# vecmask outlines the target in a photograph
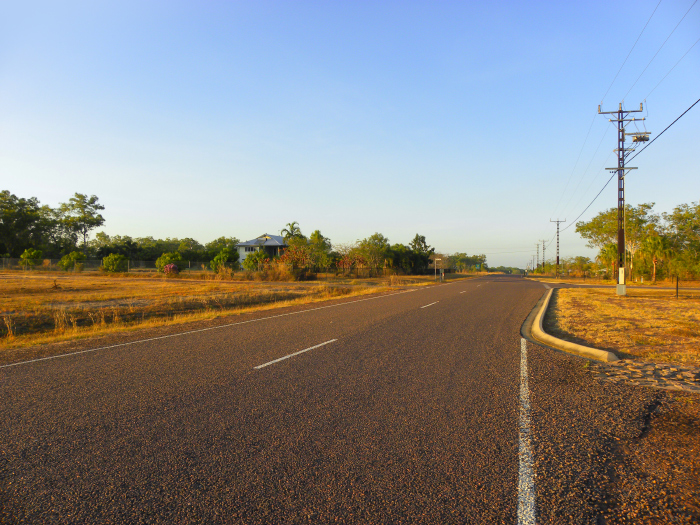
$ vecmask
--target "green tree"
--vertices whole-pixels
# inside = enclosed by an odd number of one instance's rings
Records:
[[[308,241],[309,255],[311,264],[317,267],[329,267],[332,261],[331,252],[332,248],[332,244],[329,238],[322,235],[319,230],[315,230],[310,236]]]
[[[429,267],[431,259],[436,250],[427,244],[425,236],[417,234],[409,244],[411,252],[411,268],[414,273],[422,273]]]
[[[30,248],[28,248],[21,254],[20,259],[21,259],[20,264],[26,268],[35,266],[37,262],[42,256],[42,251]]]
[[[366,262],[370,268],[377,268],[384,267],[390,259],[390,246],[389,239],[379,233],[375,233],[369,237],[359,241],[357,249],[360,255]]]
[[[0,253],[9,253],[11,257],[16,257],[24,250],[28,248],[38,248],[48,237],[54,225],[51,220],[50,208],[41,206],[38,200],[34,197],[27,199],[18,197],[7,190],[3,190],[0,194]]]
[[[695,276],[700,275],[700,205],[697,201],[690,204],[683,204],[675,207],[671,213],[664,213],[663,218],[666,225],[666,231],[671,246],[674,251],[674,256],[669,262],[674,275],[690,274]]]
[[[614,243],[608,243],[601,248],[597,257],[597,260],[608,269],[611,271],[608,275],[614,278],[617,261],[617,254],[618,256],[617,245]]]
[[[238,266],[238,262],[239,256],[238,252],[228,247],[224,247],[210,262],[210,266],[214,271],[218,272],[222,268],[228,267],[235,268]]]
[[[653,266],[652,281],[656,283],[657,265],[663,261],[672,257],[673,253],[670,241],[667,237],[656,234],[647,237],[642,244],[641,251],[647,256],[648,256]]]
[[[107,256],[102,259],[102,267],[103,271],[111,273],[124,272],[128,271],[128,258],[121,254],[114,253]]]
[[[85,254],[77,251],[73,251],[60,259],[58,266],[65,271],[82,271],[83,267],[83,262],[86,258]]]
[[[80,193],[76,193],[70,198],[68,203],[61,204],[59,209],[61,214],[61,220],[69,230],[75,232],[78,236],[82,237],[83,243],[83,252],[87,255],[88,244],[87,240],[90,231],[104,224],[105,218],[98,212],[105,209],[98,201],[98,197],[94,195],[89,196]]]
[[[232,237],[220,237],[204,245],[204,248],[209,259],[212,259],[216,256],[225,248],[229,249],[230,253],[237,252],[236,245],[240,242],[238,238]]]
[[[261,248],[256,251],[246,256],[242,263],[243,268],[249,271],[255,271],[264,268],[269,262],[269,254],[263,249]]]
[[[194,239],[190,238],[185,238],[180,241],[177,251],[182,255],[184,260],[198,260],[202,259],[204,249],[203,245]]]
[[[285,229],[281,230],[281,234],[285,241],[294,238],[304,237],[300,229],[297,221],[293,221],[287,224]]]
[[[644,203],[637,206],[625,205],[625,247],[630,256],[630,277],[634,268],[634,258],[646,236],[655,229],[659,221],[659,216],[653,213],[654,203]],[[600,213],[588,222],[581,221],[576,224],[576,232],[588,241],[588,247],[602,249],[608,244],[617,242],[617,208],[611,208]]]

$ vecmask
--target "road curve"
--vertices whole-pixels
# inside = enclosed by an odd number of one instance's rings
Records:
[[[363,300],[209,330],[0,369],[0,414],[5,423],[0,431],[0,523],[535,523],[593,523],[605,509],[608,474],[620,446],[639,435],[652,395],[645,389],[597,384],[583,361],[522,340],[520,327],[545,290],[541,284],[508,277],[488,277]],[[531,495],[523,489],[523,376],[527,381],[532,476]],[[523,497],[532,501],[533,516],[523,510]],[[523,349],[528,355],[523,373]]]

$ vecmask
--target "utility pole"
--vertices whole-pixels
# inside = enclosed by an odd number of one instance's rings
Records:
[[[546,245],[546,240],[543,239],[542,242],[542,270],[544,274],[545,269],[545,265],[546,259],[545,255]]]
[[[536,245],[537,253],[536,264],[535,268],[538,269],[539,269],[539,241]]]
[[[618,265],[619,271],[617,287],[616,291],[618,295],[626,295],[625,230],[625,208],[624,185],[626,172],[635,168],[625,166],[625,159],[635,148],[625,148],[626,129],[625,131],[626,122],[644,121],[646,118],[628,118],[631,113],[636,113],[644,111],[642,102],[639,110],[623,110],[621,102],[618,111],[602,112],[599,104],[598,109],[598,114],[607,114],[615,116],[608,121],[617,124],[618,142],[618,148],[614,150],[618,157],[618,166],[614,168],[605,168],[618,173]],[[633,137],[633,143],[649,141],[649,132],[643,132],[629,133],[628,135]]]
[[[566,218],[565,220],[560,220],[552,221],[550,218],[550,222],[555,222],[557,225],[557,232],[556,236],[557,240],[556,249],[556,268],[555,273],[557,278],[558,278],[559,272],[559,262],[560,264],[559,257],[560,254],[559,249],[560,245],[559,244],[559,227],[560,223],[565,222],[566,222]]]

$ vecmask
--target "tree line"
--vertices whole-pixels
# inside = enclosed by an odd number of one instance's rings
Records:
[[[66,202],[54,208],[41,204],[37,198],[21,198],[4,189],[0,194],[0,256],[10,258],[22,258],[27,261],[45,259],[61,259],[60,265],[65,269],[74,269],[86,258],[103,260],[104,267],[118,272],[126,268],[126,261],[156,261],[156,267],[161,271],[185,261],[207,262],[214,271],[223,268],[237,269],[241,267],[236,246],[241,240],[233,236],[224,236],[203,244],[192,238],[176,238],[156,239],[152,237],[133,238],[125,235],[109,235],[100,231],[90,238],[90,233],[104,224],[105,220],[100,213],[105,207],[99,203],[98,197],[77,193]],[[439,258],[436,267],[461,271],[487,270],[486,255],[469,255],[465,253],[439,254],[427,242],[425,236],[418,234],[407,244],[390,242],[386,236],[378,232],[356,242],[334,244],[317,229],[307,236],[303,234],[298,223],[293,220],[280,232],[289,248],[275,261],[264,251],[250,253],[243,262],[244,269],[253,270],[278,262],[297,268],[333,268],[343,272],[357,268],[389,268],[405,274],[421,274],[434,267],[433,260]]]
[[[629,271],[628,279],[647,276],[653,280],[676,277],[695,279],[700,278],[700,204],[696,202],[678,205],[669,213],[655,213],[653,202],[640,204],[637,206],[625,205],[625,247]],[[611,208],[600,213],[589,221],[576,222],[576,231],[587,241],[589,247],[598,249],[596,262],[610,277],[617,274],[617,208]]]

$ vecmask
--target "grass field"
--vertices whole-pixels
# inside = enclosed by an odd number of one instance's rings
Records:
[[[0,351],[5,350],[156,326],[181,323],[252,311],[321,301],[338,297],[360,295],[383,292],[401,287],[427,285],[433,282],[432,277],[391,277],[383,279],[335,279],[331,281],[293,282],[220,281],[181,278],[118,276],[95,274],[46,274],[21,272],[0,272]]]
[[[555,294],[545,320],[545,329],[553,335],[597,348],[614,351],[621,356],[637,357],[643,360],[700,365],[700,289],[682,291],[677,300],[672,290],[628,289],[628,296],[617,296],[613,288],[571,288],[558,290]]]

